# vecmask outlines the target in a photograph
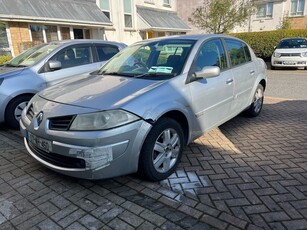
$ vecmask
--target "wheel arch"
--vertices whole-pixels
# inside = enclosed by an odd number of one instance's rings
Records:
[[[190,133],[189,132],[189,125],[188,120],[184,114],[180,111],[176,110],[172,110],[165,113],[161,116],[159,118],[156,122],[160,119],[165,117],[170,118],[174,120],[179,123],[183,130],[184,138],[185,145],[187,145],[189,138]]]

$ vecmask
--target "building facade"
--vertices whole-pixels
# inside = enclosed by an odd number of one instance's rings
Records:
[[[256,13],[249,18],[244,26],[239,27],[235,28],[234,32],[247,32],[268,31],[280,29],[284,20],[288,18],[292,29],[307,29],[307,7],[306,0],[258,0],[257,3],[257,9]]]
[[[249,18],[243,26],[237,27],[231,32],[247,32],[268,31],[275,30],[281,28],[282,23],[284,19],[288,17],[291,25],[291,28],[296,29],[307,29],[307,5],[306,0],[257,0],[256,3],[257,9],[254,15]],[[190,23],[189,24],[188,18],[191,17],[196,8],[203,5],[204,0],[177,0],[177,9],[178,15],[193,29],[188,33],[205,33],[205,31],[200,30]]]
[[[68,39],[85,39],[89,38],[107,40],[112,40],[129,44],[144,39],[155,37],[186,33],[191,29],[178,16],[176,12],[177,8],[176,0],[26,0],[0,0],[0,55],[10,55],[15,56],[26,49],[34,45],[45,42]]]

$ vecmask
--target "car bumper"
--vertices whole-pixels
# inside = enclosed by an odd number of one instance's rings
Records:
[[[271,65],[275,67],[306,67],[307,65],[307,58],[298,58],[300,57],[295,58],[291,57],[288,58],[282,57],[278,58],[272,58],[271,61]]]
[[[51,143],[51,153],[39,148],[29,141],[29,132],[26,128],[26,124],[20,119],[20,125],[21,132],[24,137],[24,143],[29,154],[43,165],[53,170],[63,174],[79,178],[88,179],[103,179],[127,174],[136,172],[138,167],[138,161],[141,148],[145,138],[152,126],[145,121],[141,120],[125,126],[110,130],[104,131],[66,132],[57,131],[44,137],[45,140]],[[86,146],[85,143],[91,143]],[[66,141],[58,141],[62,139]]]

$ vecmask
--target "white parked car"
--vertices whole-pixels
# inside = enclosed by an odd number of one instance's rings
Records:
[[[281,40],[274,51],[274,52],[271,58],[271,69],[281,68],[286,67],[302,67],[306,69],[307,69],[307,40],[303,38],[286,38]]]
[[[29,154],[42,164],[58,172],[72,176],[90,179],[102,179],[137,172],[143,177],[153,181],[163,180],[173,173],[181,158],[184,146],[208,131],[222,124],[245,110],[251,116],[257,116],[262,109],[266,79],[266,66],[263,60],[257,57],[246,43],[236,38],[223,35],[189,35],[187,36],[163,37],[139,42],[124,49],[103,66],[97,75],[81,76],[76,80],[70,80],[36,94],[23,111],[20,123],[25,145]]]

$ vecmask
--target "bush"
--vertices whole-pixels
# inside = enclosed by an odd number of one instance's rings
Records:
[[[0,65],[1,65],[7,62],[13,58],[10,56],[0,56]]]
[[[278,44],[280,40],[284,38],[295,37],[299,37],[306,38],[307,36],[307,30],[305,29],[295,30],[291,29],[293,30],[279,30],[273,31],[257,32],[235,33],[229,35],[231,35],[239,38],[243,40],[251,46],[257,56],[266,60],[270,60],[271,55],[274,51],[274,47]]]

